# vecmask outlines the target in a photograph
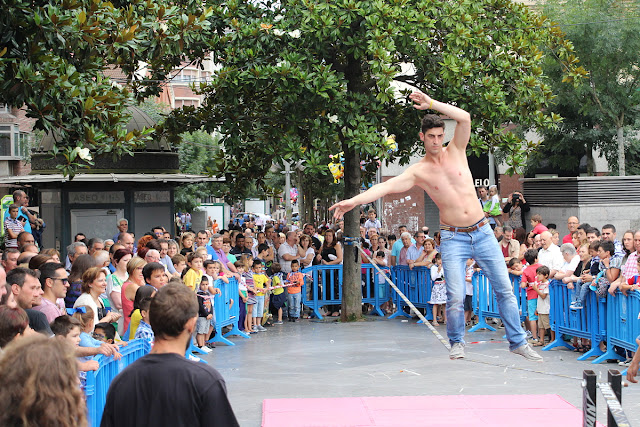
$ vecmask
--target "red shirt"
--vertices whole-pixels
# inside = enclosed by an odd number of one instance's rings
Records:
[[[523,271],[521,278],[521,282],[527,282],[527,286],[526,291],[528,300],[537,299],[538,293],[533,289],[531,285],[537,280],[536,275],[536,269],[542,264],[536,263],[526,267]]]
[[[571,234],[568,234],[564,236],[562,241],[563,245],[565,243],[573,243],[572,236]]]

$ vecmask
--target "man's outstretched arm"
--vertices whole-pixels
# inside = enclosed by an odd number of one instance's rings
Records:
[[[414,108],[422,110],[432,109],[445,115],[456,121],[457,125],[451,143],[458,148],[465,150],[470,138],[471,130],[471,123],[470,114],[464,110],[455,106],[437,101],[422,92],[417,91],[410,94],[410,99],[415,103]]]
[[[354,197],[337,203],[329,208],[330,212],[335,209],[334,218],[338,219],[342,218],[345,213],[360,205],[369,203],[378,199],[388,194],[405,192],[411,189],[416,184],[414,170],[415,164],[404,171],[402,174],[388,180],[388,181],[372,186],[369,190]]]

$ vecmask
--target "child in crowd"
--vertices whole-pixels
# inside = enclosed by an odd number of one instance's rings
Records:
[[[153,287],[149,286],[140,286],[136,291],[134,299],[133,310],[131,314],[131,319],[129,329],[129,340],[134,339],[139,324],[142,319],[140,307],[140,303],[143,299],[148,298],[154,298],[156,291]]]
[[[377,251],[373,259],[373,263],[379,266],[383,273],[377,272],[376,275],[376,285],[378,289],[379,300],[383,302],[380,307],[382,311],[383,309],[388,315],[390,312],[390,300],[387,291],[388,287],[386,279],[389,273],[389,269],[387,265],[385,253],[384,251]]]
[[[538,235],[545,231],[548,231],[548,228],[542,224],[542,218],[540,214],[535,214],[531,216],[530,222],[532,227],[533,227],[532,234],[534,235]]]
[[[489,217],[493,218],[497,226],[502,226],[502,210],[500,204],[500,199],[496,185],[491,185],[489,188],[489,194],[490,200],[484,205],[483,209]]]
[[[270,300],[270,304],[277,316],[277,320],[273,324],[283,324],[283,309],[287,300],[287,292],[285,292],[284,283],[281,271],[281,267],[279,263],[272,263],[271,268],[273,275],[271,276],[272,284],[272,292]]]
[[[570,305],[570,309],[575,310],[582,309],[587,296],[591,282],[595,279],[600,271],[598,253],[600,246],[600,241],[594,241],[589,244],[589,253],[591,257],[591,262],[587,265],[583,265],[583,269],[579,277],[576,277],[575,284],[575,290],[572,303]],[[567,288],[571,289],[570,284]]]
[[[11,204],[8,209],[9,209],[9,216],[5,220],[4,224],[4,228],[5,236],[7,236],[7,240],[5,242],[5,248],[18,248],[17,239],[18,235],[24,231],[24,223],[17,219],[19,213],[20,207],[16,204]]]
[[[67,315],[63,315],[56,318],[50,325],[52,331],[55,336],[68,341],[74,348],[79,347],[81,330],[82,326],[79,320],[76,319]],[[80,383],[81,383],[81,388],[84,390],[86,383],[86,372],[98,370],[100,366],[98,362],[89,356],[77,358]]]
[[[368,218],[366,222],[364,224],[365,230],[369,230],[369,228],[375,228],[378,233],[380,233],[381,223],[377,218],[376,220],[376,213],[375,209],[369,209],[368,214]]]
[[[549,280],[550,271],[547,266],[541,265],[536,270],[536,281],[531,285],[538,295],[537,300],[537,308],[535,313],[538,317],[538,342],[534,343],[533,346],[540,346],[544,345],[546,330],[550,329],[549,314],[550,310],[549,287]],[[552,331],[551,336],[551,340],[554,339]]]
[[[531,335],[530,344],[536,344],[538,341],[538,333],[537,323],[538,317],[536,314],[538,293],[533,287],[537,278],[537,268],[541,266],[538,262],[538,249],[530,249],[525,252],[524,257],[525,261],[529,264],[523,271],[521,281],[521,288],[526,288],[527,300],[527,325]]]
[[[252,271],[253,269],[253,283],[256,293],[256,303],[253,309],[253,329],[262,332],[268,330],[262,326],[265,302],[265,287],[269,287],[271,284],[271,280],[268,276],[264,274],[264,267],[262,262],[257,259],[253,261]]]
[[[431,268],[431,275],[432,283],[431,296],[428,304],[432,304],[433,323],[434,327],[439,325],[438,320],[440,312],[442,315],[443,323],[446,324],[446,311],[445,307],[446,303],[446,286],[442,262],[441,254],[437,253],[434,258],[434,264]]]
[[[473,315],[473,285],[472,280],[474,272],[474,267],[475,261],[471,258],[469,258],[466,263],[465,278],[465,286],[466,288],[464,305],[465,317],[465,324],[470,327]]]
[[[190,289],[195,292],[199,287],[203,274],[203,266],[204,258],[196,252],[194,253],[188,253],[187,260],[190,267],[186,274],[184,275],[183,280],[186,286]]]
[[[204,344],[215,328],[213,321],[214,317],[213,312],[213,297],[209,292],[209,282],[207,276],[203,276],[199,288],[197,292],[199,308],[199,315],[196,326],[196,341],[198,347],[207,353],[209,353],[214,346],[210,343]]]
[[[173,265],[176,272],[180,274],[181,278],[182,276],[183,270],[185,270],[186,266],[186,260],[185,256],[180,254],[175,254],[171,259]]]
[[[97,339],[97,340],[111,344],[115,344],[116,332],[115,328],[111,323],[102,322],[104,323],[99,323],[95,325],[93,334],[93,338]]]
[[[141,320],[135,333],[134,339],[142,339],[146,340],[150,343],[154,343],[154,333],[149,323],[149,311],[150,305],[152,298],[144,298],[139,304],[139,308],[141,316]]]
[[[114,348],[114,359],[119,360],[122,356],[117,350],[119,349],[117,345],[107,344],[100,341],[92,337],[92,335],[94,328],[94,316],[93,309],[89,306],[79,306],[75,308],[75,312],[72,317],[76,319],[80,325],[79,347],[88,347],[99,348],[102,346],[109,346]],[[79,358],[83,363],[92,360],[90,356]]]
[[[303,273],[299,272],[300,265],[298,260],[291,260],[291,271],[287,276],[287,280],[290,284],[288,291],[288,296],[289,322],[296,322],[300,316],[301,298],[301,289],[304,284],[304,277]]]
[[[247,320],[252,318],[247,316],[247,310],[248,294],[245,274],[245,265],[243,261],[238,260],[234,264],[238,273],[240,276],[238,280],[238,291],[241,302],[239,306],[239,320],[238,324],[241,329],[246,333],[250,333],[250,329],[247,324]]]
[[[523,272],[523,266],[520,260],[519,259],[514,257],[509,260],[507,264],[509,274],[517,276],[521,276]]]
[[[245,279],[245,283],[247,291],[245,330],[246,333],[256,333],[259,331],[253,327],[253,314],[255,306],[257,303],[256,290],[254,286],[253,274],[248,267],[251,261],[248,257],[244,256],[239,260],[243,265],[243,270],[241,277]]]

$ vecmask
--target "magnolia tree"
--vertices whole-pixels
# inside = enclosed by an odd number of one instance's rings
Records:
[[[449,1],[419,0],[373,1],[340,0],[322,1],[281,1],[272,3],[232,2],[214,9],[213,15],[227,27],[209,41],[220,69],[211,83],[200,87],[207,100],[200,110],[188,109],[176,113],[166,124],[166,132],[192,127],[220,130],[224,147],[214,161],[214,169],[236,183],[237,195],[253,181],[260,183],[271,164],[281,159],[304,160],[305,172],[327,171],[330,155],[341,153],[344,160],[344,198],[352,197],[360,191],[364,179],[378,168],[377,160],[406,159],[421,147],[417,137],[420,115],[408,104],[406,94],[397,87],[417,88],[440,100],[454,104],[472,113],[473,131],[469,152],[484,153],[491,147],[506,151],[511,169],[524,165],[526,152],[535,148],[533,143],[524,141],[504,127],[513,122],[525,128],[546,128],[554,125],[560,117],[545,112],[553,96],[540,67],[543,46],[548,46],[565,66],[565,80],[571,81],[584,75],[562,34],[526,7],[504,0]],[[343,321],[361,317],[361,282],[358,251],[354,246],[344,246]],[[359,236],[359,213],[356,209],[345,217],[345,236]],[[384,139],[395,134],[398,150],[391,153]]]
[[[202,1],[182,0],[169,2],[165,0],[114,2],[80,0],[62,1],[38,1],[14,0],[4,6],[0,18],[0,103],[25,109],[28,116],[36,119],[35,128],[53,133],[55,140],[52,154],[60,160],[58,167],[64,174],[73,175],[79,167],[90,166],[94,155],[111,155],[115,159],[144,144],[152,130],[126,132],[126,126],[131,118],[127,108],[146,97],[158,95],[172,70],[189,58],[197,61],[206,55],[208,35],[215,26],[215,20],[209,20],[212,11],[204,7]],[[106,76],[105,72],[118,67],[125,80],[117,84]],[[146,64],[143,71],[139,68],[141,63]]]

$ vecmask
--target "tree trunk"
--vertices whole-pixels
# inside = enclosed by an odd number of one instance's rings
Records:
[[[624,131],[622,126],[617,126],[617,134],[618,156],[618,162],[619,176],[625,176],[626,173],[625,156]]]
[[[595,168],[594,165],[593,152],[593,148],[592,144],[587,144],[586,149],[586,157],[587,175],[589,176],[593,176]],[[579,165],[578,168],[579,170]]]
[[[360,253],[355,245],[343,245],[343,283],[342,306],[341,321],[354,321],[362,319],[362,299],[360,265]],[[361,182],[360,157],[358,151],[348,147],[345,142],[343,149],[345,161],[344,188],[344,200],[359,194]],[[360,237],[360,222],[359,224],[360,212],[359,206],[357,206],[344,216],[345,225],[344,237]]]

